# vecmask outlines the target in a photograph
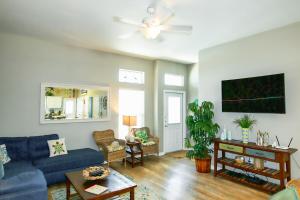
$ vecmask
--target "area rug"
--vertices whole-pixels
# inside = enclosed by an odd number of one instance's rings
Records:
[[[135,199],[140,200],[164,200],[164,199],[156,194],[155,191],[154,191],[148,187],[142,184],[139,184],[135,189]],[[52,200],[66,200],[66,189],[67,188],[64,187],[51,191]],[[111,200],[130,200],[130,198],[129,193],[126,193],[126,194],[110,199]],[[71,200],[80,200],[82,199],[78,196],[73,188],[71,188],[71,196],[72,194]]]

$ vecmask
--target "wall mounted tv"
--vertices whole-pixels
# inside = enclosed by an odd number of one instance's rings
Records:
[[[226,80],[222,81],[222,112],[232,112],[255,113],[285,113],[285,94],[284,73],[278,74],[263,76],[247,78],[230,80]]]

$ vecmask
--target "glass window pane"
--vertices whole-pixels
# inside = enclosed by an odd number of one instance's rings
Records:
[[[184,76],[171,74],[165,74],[164,81],[165,81],[165,85],[174,86],[184,86]]]
[[[180,97],[172,96],[170,97],[168,97],[168,124],[181,123],[181,99]]]
[[[138,90],[132,90],[120,89],[119,92],[119,138],[120,138],[124,139],[125,137],[128,133],[128,126],[123,125],[123,120],[122,120],[124,115],[128,116],[136,116],[137,124],[136,122],[136,127],[140,127],[144,126],[144,112],[145,108],[144,101],[144,91]]]
[[[136,71],[123,69],[120,69],[119,72],[119,82],[133,83],[140,84],[144,84],[144,72],[140,71]]]

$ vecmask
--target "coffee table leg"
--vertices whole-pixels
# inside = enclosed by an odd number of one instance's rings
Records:
[[[133,188],[130,192],[130,200],[134,200],[135,196],[134,198],[134,190]]]
[[[68,178],[67,177],[66,184],[66,199],[69,200],[70,198],[70,182]]]

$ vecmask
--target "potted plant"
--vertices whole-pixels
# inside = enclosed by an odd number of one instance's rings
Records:
[[[213,103],[205,101],[199,106],[198,104],[198,100],[193,101],[195,102],[189,104],[188,108],[191,114],[187,116],[186,121],[187,127],[189,131],[188,136],[185,140],[186,147],[190,149],[187,153],[186,156],[191,159],[195,159],[196,168],[198,172],[203,173],[209,173],[211,165],[211,158],[210,153],[214,152],[210,147],[217,134],[219,129],[219,125],[213,121],[214,115],[213,109],[214,107]]]
[[[245,114],[242,118],[234,120],[233,122],[239,127],[241,127],[242,131],[242,137],[243,143],[247,144],[249,140],[249,133],[250,131],[256,123],[256,120],[255,119],[251,119],[249,115]]]

